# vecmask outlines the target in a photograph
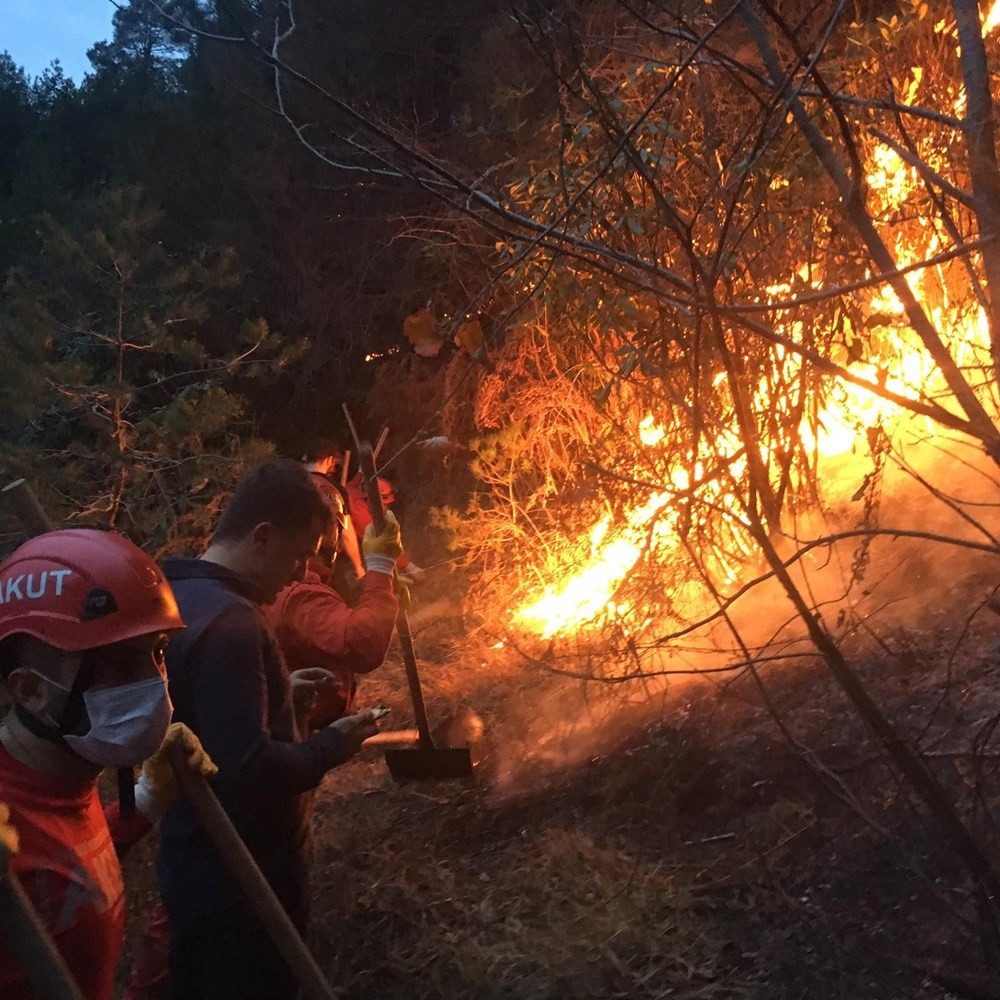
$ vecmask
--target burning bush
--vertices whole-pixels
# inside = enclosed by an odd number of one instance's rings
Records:
[[[558,252],[537,235],[505,240],[497,249],[510,261],[505,295],[531,316],[510,332],[477,393],[474,470],[480,485],[464,518],[448,522],[483,578],[482,605],[512,609],[512,629],[579,652],[581,640],[598,675],[631,674],[664,665],[662,635],[683,630],[759,574],[762,534],[789,557],[803,534],[822,528],[817,512],[839,508],[839,529],[876,530],[884,464],[916,462],[915,443],[958,428],[992,445],[996,401],[977,221],[968,198],[956,194],[970,185],[955,124],[966,100],[953,20],[934,21],[916,4],[904,17],[865,26],[806,22],[804,36],[828,43],[798,82],[799,118],[787,111],[788,94],[731,54],[743,35],[724,22],[702,36],[665,18],[643,34],[621,10],[578,39],[576,71],[552,126],[548,158],[509,185],[509,199],[524,215],[576,238],[576,252]],[[809,126],[853,175],[860,216],[845,205],[836,177],[809,144]],[[840,578],[846,592],[863,575],[868,543],[858,540]],[[793,76],[805,57],[772,25]],[[541,23],[527,26],[559,48],[555,30]],[[631,56],[607,41],[629,33]],[[654,262],[642,276],[636,262]]]

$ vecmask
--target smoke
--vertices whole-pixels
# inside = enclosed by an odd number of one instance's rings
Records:
[[[999,474],[992,461],[968,441],[929,435],[911,420],[877,454],[862,437],[856,451],[825,459],[821,469],[822,504],[790,516],[784,534],[772,538],[800,594],[850,659],[886,654],[907,633],[919,633],[937,621],[952,621],[957,644],[975,616],[991,614],[985,603],[1000,581],[1000,508]],[[748,659],[769,680],[817,663],[804,623],[762,557],[746,562],[724,596],[746,591],[723,610],[712,601],[695,610],[701,627],[659,643],[656,636],[680,632],[691,623],[652,623],[632,644],[629,660],[611,614],[600,628],[578,630],[543,641],[512,633],[503,651],[490,650],[482,667],[498,682],[493,714],[486,726],[498,734],[495,768],[498,793],[504,796],[600,755],[647,726],[678,718],[693,697],[708,696],[746,671]]]

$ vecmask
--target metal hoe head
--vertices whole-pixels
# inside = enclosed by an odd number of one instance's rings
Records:
[[[418,746],[411,748],[398,748],[386,749],[384,753],[387,766],[394,780],[453,780],[472,777],[474,768],[471,752],[468,748],[426,748]]]

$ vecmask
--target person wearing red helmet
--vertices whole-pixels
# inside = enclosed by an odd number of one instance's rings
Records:
[[[311,475],[314,483],[326,500],[331,501],[334,496],[340,496],[341,491],[334,477],[340,472],[344,459],[344,450],[337,440],[327,437],[318,437],[311,440],[304,451],[301,460]],[[349,512],[343,527],[340,543],[343,552],[353,569],[353,577],[360,582],[366,572],[359,540],[364,531],[364,525],[358,530]]]
[[[300,670],[290,675],[261,606],[271,603],[290,580],[299,579],[331,526],[331,511],[300,463],[275,460],[256,468],[244,479],[223,512],[207,550],[200,559],[169,559],[163,565],[188,628],[167,650],[166,664],[176,720],[189,723],[219,767],[214,790],[274,891],[301,932],[308,923],[312,793],[328,771],[354,756],[364,739],[378,732],[370,712],[348,716],[309,735],[300,728],[297,708],[309,702],[317,682]],[[293,974],[200,825],[192,806],[181,801],[163,817],[157,868],[161,895],[170,923],[168,995],[179,1000],[290,1000],[298,993]]]
[[[338,492],[328,496],[334,514],[333,529],[324,539],[315,558],[310,561],[303,580],[289,584],[266,610],[289,668],[313,671],[311,675],[320,682],[311,694],[307,723],[314,727],[326,726],[350,712],[357,686],[355,674],[371,672],[382,664],[388,649],[398,605],[392,578],[394,563],[402,550],[399,525],[392,513],[387,511],[385,528],[380,535],[369,525],[362,543],[368,568],[359,602],[352,608],[329,583],[340,552],[340,540],[345,521],[343,500]]]
[[[0,794],[20,843],[12,864],[87,1000],[110,1000],[124,920],[123,892],[118,854],[144,833],[178,794],[165,754],[166,745],[179,740],[186,748],[190,766],[207,774],[214,768],[192,734],[182,726],[169,727],[171,710],[163,666],[166,638],[184,628],[172,591],[154,562],[121,535],[87,529],[71,529],[42,534],[21,545],[0,567],[0,672],[12,697],[12,707],[0,725]],[[147,761],[136,789],[136,815],[125,821],[115,805],[103,811],[95,785],[104,767],[131,767]],[[0,940],[0,996],[10,1000],[32,997],[25,970]]]

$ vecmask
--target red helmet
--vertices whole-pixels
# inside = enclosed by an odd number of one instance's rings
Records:
[[[80,651],[151,633],[185,628],[169,585],[154,561],[127,539],[116,533],[89,529],[65,529],[42,534],[24,543],[0,566],[0,641],[14,634],[28,634],[64,651]]]
[[[395,498],[393,488],[390,482],[382,477],[378,477],[378,481],[379,489],[383,505],[388,506],[395,502]]]
[[[362,474],[359,470],[348,484],[348,494],[352,504],[356,502],[363,503],[366,508],[368,504],[368,496]],[[390,505],[395,501],[393,486],[389,481],[379,476],[377,480],[380,494],[384,507]]]

